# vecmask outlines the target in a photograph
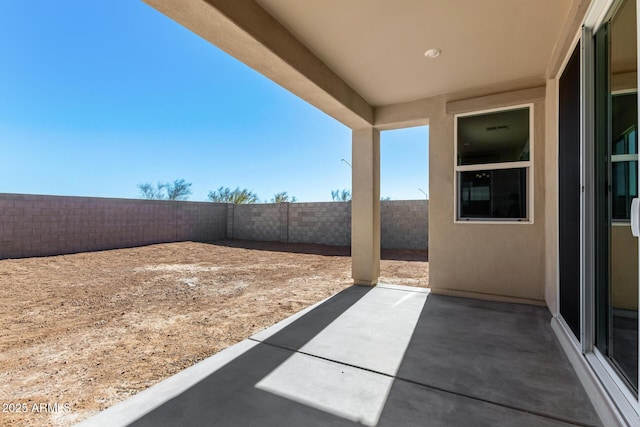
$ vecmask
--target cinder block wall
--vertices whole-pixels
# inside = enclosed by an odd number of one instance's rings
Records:
[[[229,238],[244,240],[271,241],[286,241],[286,208],[285,204],[238,204],[233,207],[233,221],[232,234]],[[283,209],[285,213],[285,218],[281,217]]]
[[[225,238],[227,225],[227,205],[204,202],[180,202],[77,197],[0,194],[0,259],[50,255],[138,246],[147,244],[190,240],[206,241]]]
[[[412,249],[424,249],[428,248],[428,200],[411,200],[409,201],[385,201],[381,202],[380,214],[381,216],[381,248],[387,248]]]
[[[289,213],[288,234],[289,242],[301,242],[316,243],[339,246],[347,246],[351,245],[351,202],[321,202],[319,203],[304,203],[282,204],[288,205]]]
[[[351,245],[351,203],[347,202],[292,203],[239,205],[204,202],[179,202],[144,200],[9,194],[0,194],[0,259],[51,255],[138,246],[156,243],[183,241],[209,241],[225,238],[249,240],[310,243],[344,246]],[[424,200],[410,201],[382,201],[381,206],[381,247],[386,248],[426,249],[428,245],[428,202]]]
[[[227,237],[237,239],[248,240],[313,243],[341,246],[349,246],[351,242],[351,202],[317,202],[315,203],[292,203],[241,205],[229,205],[229,214],[234,218],[228,222]],[[381,244],[383,248],[428,249],[428,200],[412,200],[410,201],[381,201]]]

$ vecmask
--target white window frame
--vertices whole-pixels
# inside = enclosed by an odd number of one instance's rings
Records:
[[[459,224],[534,224],[534,150],[535,143],[534,134],[534,103],[526,103],[511,106],[481,110],[457,114],[454,117],[454,139],[453,143],[454,155],[453,159],[454,173],[454,223]],[[479,164],[469,165],[458,165],[458,122],[459,118],[514,110],[528,108],[529,112],[529,161],[521,161]],[[460,216],[459,205],[460,190],[459,183],[459,173],[467,171],[480,171],[510,169],[519,169],[524,167],[527,172],[527,181],[526,186],[527,196],[526,217],[522,219],[513,219],[499,218],[495,219],[487,218],[475,218],[463,219]]]

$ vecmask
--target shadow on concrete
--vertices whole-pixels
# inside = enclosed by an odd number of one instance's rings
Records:
[[[202,243],[205,243],[220,246],[241,248],[254,250],[295,253],[328,256],[351,256],[351,248],[347,246],[334,246],[318,244],[302,243],[268,242],[225,239]],[[428,250],[398,249],[381,249],[381,259],[386,260],[428,262]]]
[[[393,380],[377,423],[376,427],[423,426],[600,426],[601,422],[549,325],[550,316],[546,308],[433,295],[429,295],[421,309],[418,320],[397,372],[394,376],[349,365]],[[328,300],[216,371],[183,393],[143,416],[130,425],[142,427],[149,426],[359,426],[363,424],[258,388],[257,384],[280,366],[374,288],[352,286]],[[380,315],[392,323],[399,313],[385,310]],[[347,367],[335,361],[324,359],[338,371]],[[366,330],[364,339],[375,339],[377,331]],[[300,378],[292,377],[288,380],[295,383]],[[411,290],[395,290],[405,293]]]
[[[601,423],[577,376],[550,327],[551,315],[546,307],[486,301],[430,294],[425,304],[398,372],[379,425],[394,421],[399,425],[410,425],[422,416],[441,420],[444,425],[463,425],[473,419],[473,425],[570,425],[595,426]]]
[[[306,425],[353,426],[358,424],[256,388],[256,384],[280,365],[372,289],[371,287],[353,286],[339,293],[266,340],[249,350],[186,391],[135,421],[131,426],[141,427],[176,426],[200,426],[204,425],[227,426],[301,426]]]

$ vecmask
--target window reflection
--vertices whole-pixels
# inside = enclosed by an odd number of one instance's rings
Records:
[[[609,23],[608,41],[596,53],[596,68],[604,64],[607,74],[602,76],[601,93],[596,95],[602,105],[598,108],[605,113],[597,119],[607,131],[597,143],[599,147],[603,147],[608,166],[604,181],[609,183],[605,188],[606,196],[603,200],[609,212],[607,216],[607,230],[601,243],[608,246],[607,257],[600,261],[608,265],[608,274],[602,276],[603,283],[597,286],[605,286],[599,300],[599,307],[604,307],[597,321],[602,332],[597,337],[597,346],[605,351],[612,365],[627,382],[631,389],[637,392],[638,386],[638,239],[632,236],[629,218],[631,200],[637,196],[638,154],[637,128],[638,124],[637,93],[636,0],[626,0],[621,5]],[[602,34],[607,37],[607,25]]]
[[[458,165],[466,165],[524,161],[530,160],[529,107],[462,117],[458,117],[457,138]]]
[[[526,184],[527,172],[526,168],[508,169],[460,172],[461,200],[460,219],[475,218],[498,219],[504,218],[513,219],[524,219],[526,215]]]
[[[633,92],[616,94],[612,95],[612,126],[613,136],[611,161],[612,165],[612,219],[618,221],[628,221],[630,217],[630,210],[632,199],[638,196],[637,189],[637,167],[638,161],[637,138],[637,94]]]

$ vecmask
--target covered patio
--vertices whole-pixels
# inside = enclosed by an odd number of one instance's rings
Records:
[[[638,47],[636,0],[409,1],[182,0],[143,0],[152,7],[352,129],[352,186],[351,219],[352,287],[304,313],[243,342],[88,421],[88,425],[353,425],[600,425],[640,425],[637,342],[618,338],[613,317],[638,325],[638,244],[631,226],[639,223],[640,210],[630,211],[632,198],[637,200],[637,67]],[[430,292],[380,284],[380,133],[385,131],[424,125],[429,126],[429,232]],[[629,186],[611,186],[611,169],[629,167]],[[620,203],[616,218],[610,212],[615,200]],[[621,146],[613,153],[612,140]]]
[[[469,425],[594,426],[602,424],[550,326],[551,315],[545,307],[435,295],[422,288],[380,284],[375,287],[353,286],[295,315],[121,403],[83,422],[81,426],[142,426],[253,425],[276,426],[291,425],[322,426],[331,425],[404,426],[408,425],[457,426]]]

